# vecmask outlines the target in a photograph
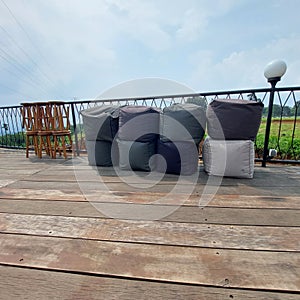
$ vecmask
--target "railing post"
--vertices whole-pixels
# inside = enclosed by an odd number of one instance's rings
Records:
[[[75,149],[77,156],[80,156],[80,152],[78,140],[77,129],[76,117],[75,112],[74,103],[71,103],[71,107],[72,119],[74,131],[75,141]]]
[[[264,145],[263,154],[262,167],[266,167],[266,163],[268,159],[268,150],[270,131],[272,119],[273,104],[274,102],[275,88],[277,81],[270,81],[271,86],[270,93],[268,109],[268,114],[267,118],[265,134]]]

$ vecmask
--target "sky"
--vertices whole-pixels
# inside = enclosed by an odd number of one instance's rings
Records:
[[[261,88],[269,86],[263,74],[265,66],[274,59],[283,59],[287,65],[287,72],[277,86],[300,86],[300,4],[299,0],[118,0],[0,0],[0,106],[17,105],[22,102],[50,100],[93,99],[103,96],[115,96],[110,92],[115,89],[117,97],[122,97],[122,91],[119,87],[125,83],[135,81],[135,89],[123,90],[124,96],[157,95],[186,93],[190,91],[201,92],[256,88]]]

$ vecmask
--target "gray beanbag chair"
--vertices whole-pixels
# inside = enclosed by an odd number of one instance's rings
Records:
[[[127,170],[151,171],[152,166],[154,169],[154,165],[150,164],[150,158],[155,154],[156,146],[156,142],[146,142],[130,141],[126,141],[118,139],[117,141],[119,153],[119,165],[120,169]]]
[[[112,155],[112,143],[107,141],[90,141],[86,140],[86,146],[88,154],[88,159],[89,165],[96,166],[103,166],[107,167],[112,166],[113,162]]]
[[[142,106],[125,106],[120,109],[119,127],[119,131],[118,135],[119,139],[123,140],[132,141],[147,142],[152,141],[157,139],[159,132],[159,120],[160,110],[152,107]]]
[[[192,141],[165,142],[159,141],[157,148],[156,169],[158,172],[182,175],[190,175],[198,171],[198,149],[194,142]]]
[[[254,168],[254,161],[255,157],[254,150],[254,142],[250,140],[214,140],[208,137],[204,142],[202,152],[204,167],[205,170],[209,175],[224,176],[242,178],[253,178]]]
[[[119,118],[119,106],[109,105],[101,105],[103,106],[98,106],[84,110],[80,112],[83,118],[83,123],[85,134],[86,140],[93,141],[97,140],[108,141],[112,142],[118,130]]]
[[[258,132],[261,120],[263,108],[263,104],[260,102],[237,99],[215,99],[208,106],[206,114],[207,118],[207,126],[208,134],[212,139],[229,140],[254,140]]]
[[[189,141],[194,140],[195,144],[199,144],[203,137],[205,132],[206,122],[206,117],[205,112],[202,107],[198,106],[198,105],[186,103],[187,104],[175,104],[169,107],[164,108],[162,115],[161,113],[160,128],[160,133],[162,142],[167,142],[168,140],[175,141]]]

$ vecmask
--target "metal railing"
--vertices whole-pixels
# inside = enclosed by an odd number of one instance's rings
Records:
[[[22,106],[12,106],[8,107],[0,107],[0,147],[12,148],[25,149],[25,137],[24,130],[22,127],[22,117],[20,107]]]
[[[273,110],[273,114],[269,124],[271,129],[268,136],[269,141],[268,145],[268,149],[264,149],[265,134],[265,130],[267,123],[268,104],[271,88],[239,90],[200,93],[133,98],[88,100],[68,101],[64,101],[71,109],[71,123],[75,150],[78,156],[81,152],[86,152],[83,126],[80,111],[91,107],[108,104],[125,105],[142,105],[158,107],[162,109],[175,103],[179,103],[194,102],[206,108],[207,104],[214,99],[222,99],[226,98],[239,99],[243,99],[253,101],[261,101],[265,105],[261,126],[255,142],[256,157],[256,161],[280,163],[289,163],[296,164],[300,163],[300,87],[287,87],[285,88],[275,88]],[[9,107],[0,107],[0,147],[16,148],[21,149],[25,148],[25,138],[24,131],[22,127],[22,117],[20,111],[20,106],[13,106]],[[278,152],[275,157],[265,157],[263,161],[263,152],[270,149],[274,149]]]

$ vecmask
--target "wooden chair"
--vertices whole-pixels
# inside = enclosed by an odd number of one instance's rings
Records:
[[[26,142],[26,158],[30,157],[29,156],[29,151],[32,147],[34,151],[37,156],[39,147],[38,146],[39,142],[38,137],[38,122],[37,117],[36,106],[31,103],[22,103],[21,111],[22,117],[22,127],[25,128]]]
[[[53,158],[52,139],[53,141],[52,132],[52,115],[49,106],[49,104],[44,102],[36,102],[35,104],[37,117],[38,127],[39,146],[38,147],[38,157],[42,158],[42,152],[45,151],[47,155]]]
[[[67,158],[67,150],[72,150],[72,140],[70,127],[69,112],[69,107],[62,102],[57,101],[53,101],[49,102],[51,114],[52,114],[52,126],[53,146],[53,158],[56,158],[57,151],[61,156],[63,152],[64,158]]]

